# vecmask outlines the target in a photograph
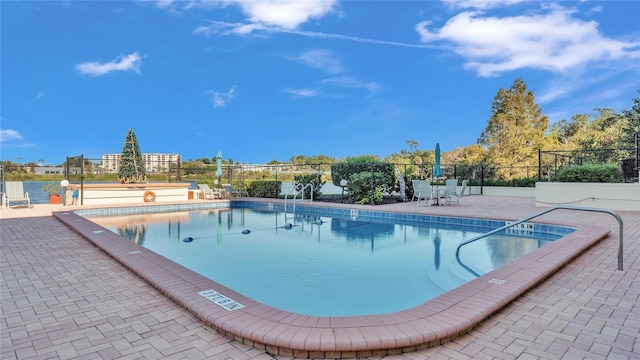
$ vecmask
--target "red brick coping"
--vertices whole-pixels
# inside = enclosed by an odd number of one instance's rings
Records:
[[[255,301],[183,267],[112,232],[72,212],[53,212],[55,217],[194,314],[219,332],[251,346],[284,356],[306,358],[349,358],[369,356],[381,356],[415,351],[441,344],[468,332],[482,321],[549,276],[609,234],[609,230],[589,225],[580,225],[576,231],[474,280],[411,309],[384,315],[341,317],[321,317],[302,315],[279,310]],[[244,305],[241,309],[228,311],[197,293],[206,290],[214,290]],[[503,284],[492,279],[507,280]]]

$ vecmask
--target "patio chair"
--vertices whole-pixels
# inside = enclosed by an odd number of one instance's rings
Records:
[[[417,205],[420,205],[420,201],[423,200],[427,201],[428,205],[431,206],[433,202],[434,198],[434,192],[429,181],[427,180],[418,180],[416,184],[417,187],[414,186],[414,195],[417,199]]]
[[[198,184],[198,186],[202,193],[204,199],[208,199],[212,200],[221,198],[221,192],[219,191],[215,191],[210,188],[208,184]]]
[[[5,207],[10,207],[12,202],[17,202],[24,203],[25,207],[31,207],[30,200],[28,192],[24,192],[23,181],[6,181],[4,189],[5,194],[4,195]]]
[[[457,201],[455,202],[459,204],[459,199],[463,198],[465,193],[468,182],[468,180],[463,180],[462,182],[462,186],[460,192],[457,192],[457,186],[452,190],[455,190],[451,193],[447,194],[447,204],[449,204],[453,201]],[[456,186],[457,184],[457,180],[453,180],[456,181]]]
[[[419,192],[419,181],[421,181],[422,180],[413,179],[412,182],[413,191],[413,195],[411,201],[411,202],[417,199]]]
[[[447,179],[445,185],[445,187],[443,195],[447,204],[449,204],[451,201],[453,197],[457,196],[457,179]]]
[[[245,196],[248,197],[248,192],[244,190],[235,190],[233,186],[230,184],[224,184],[222,185],[226,192],[232,197],[241,197]]]

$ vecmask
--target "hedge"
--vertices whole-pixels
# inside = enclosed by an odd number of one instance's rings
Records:
[[[621,167],[617,164],[585,164],[583,165],[577,165],[564,167],[558,172],[556,180],[559,182],[583,182],[606,183],[618,183],[622,182],[622,172]]]

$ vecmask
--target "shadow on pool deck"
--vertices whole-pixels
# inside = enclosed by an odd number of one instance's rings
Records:
[[[128,271],[49,215],[52,210],[64,210],[60,207],[37,206],[32,209],[0,210],[2,221],[2,358],[26,358],[39,356],[74,357],[147,357],[259,359],[272,359],[270,355],[215,333],[191,314]],[[605,358],[610,357],[633,358],[639,355],[638,330],[640,326],[638,256],[638,243],[640,236],[640,215],[636,212],[620,212],[625,222],[625,271],[616,271],[617,225],[611,216],[562,210],[542,217],[539,221],[597,225],[613,231],[613,235],[588,250],[578,258],[483,322],[473,330],[441,345],[415,352],[385,356],[390,359],[420,359],[430,356],[445,358],[514,358],[520,356],[551,358]],[[473,196],[463,199],[463,205],[446,207],[418,207],[414,204],[397,204],[375,207],[375,210],[402,211],[491,218],[516,219],[542,210],[533,206],[533,199]],[[427,332],[396,325],[406,320],[399,318],[386,318],[384,326],[370,326],[352,339],[371,343],[396,338],[398,334],[424,336]],[[291,343],[320,344],[324,330],[307,330],[304,335],[288,333],[292,327],[283,328],[281,323],[297,322],[302,319],[283,319],[273,331]],[[205,310],[212,322],[224,317],[233,329],[229,314],[211,313]],[[385,353],[373,351],[359,354],[371,358],[383,358]],[[337,355],[336,350],[322,354],[331,357],[357,355],[348,351]],[[184,302],[195,301],[194,308],[201,307],[202,299],[176,299]],[[244,318],[240,322],[243,329],[254,319]],[[384,345],[395,350],[405,347],[397,343]],[[262,316],[265,309],[257,305],[254,313]],[[327,326],[320,321],[305,319],[322,328]],[[475,301],[496,305],[490,299]],[[306,353],[301,356],[318,356],[316,352]],[[262,327],[273,326],[266,321]],[[277,356],[282,360],[291,356]],[[261,330],[253,328],[252,334]]]

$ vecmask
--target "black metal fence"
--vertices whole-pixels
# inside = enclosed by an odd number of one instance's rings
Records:
[[[515,163],[507,167],[493,167],[480,164],[441,164],[442,176],[433,177],[435,163],[413,164],[394,164],[396,175],[404,174],[405,180],[416,179],[428,179],[437,184],[444,183],[444,179],[453,178],[460,180],[468,179],[470,185],[483,186],[489,185],[510,186],[534,186],[536,181],[555,181],[560,170],[567,166],[589,163],[630,163],[634,175],[630,181],[638,181],[638,172],[640,168],[640,134],[635,134],[635,148],[578,150],[572,151],[538,151],[538,166],[522,166]],[[186,181],[214,183],[229,183],[239,190],[247,190],[250,183],[257,180],[291,181],[296,175],[313,173],[321,175],[323,181],[338,185],[341,179],[331,179],[331,163],[303,164],[288,163],[282,164],[235,164],[223,163],[219,170],[216,163],[206,164],[190,162],[182,163],[178,157],[177,161],[170,157],[156,161],[146,161],[145,166],[148,179],[152,181],[182,182]],[[36,179],[40,175],[58,176],[72,182],[95,181],[117,181],[117,160],[91,159],[80,156],[68,156],[62,166],[25,165],[9,163],[2,163],[2,175],[14,180]],[[511,180],[502,180],[506,173]]]
[[[289,163],[277,164],[222,164],[220,177],[216,164],[204,164],[194,165],[193,163],[165,162],[160,163],[146,162],[148,181],[184,182],[188,181],[229,183],[240,189],[245,190],[250,183],[257,180],[291,181],[296,175],[313,173],[320,174],[324,182],[335,182],[331,177],[331,166],[336,163],[302,164],[293,164]],[[3,167],[3,173],[17,180],[35,180],[41,175],[65,179],[75,183],[85,181],[101,181],[110,182],[117,181],[117,168],[109,168],[105,167],[102,159],[94,159],[86,158],[81,155],[67,158],[63,165],[53,166],[36,166],[15,164]],[[538,166],[512,166],[505,168],[490,167],[477,164],[441,164],[442,176],[433,177],[435,164],[430,164],[393,164],[397,175],[404,174],[406,179],[418,178],[423,179],[428,179],[435,183],[444,183],[445,178],[467,179],[474,185],[489,183],[502,171],[523,173],[527,178],[538,179]],[[335,179],[336,186],[341,179]],[[516,182],[512,186],[519,186]]]
[[[635,148],[618,148],[564,151],[539,151],[538,168],[538,181],[555,181],[559,171],[566,167],[587,164],[599,164],[616,163],[620,164],[623,169],[623,178],[627,181],[637,181],[640,168],[640,157],[637,143]],[[629,170],[633,173],[627,175],[623,165],[624,162],[632,164]]]

